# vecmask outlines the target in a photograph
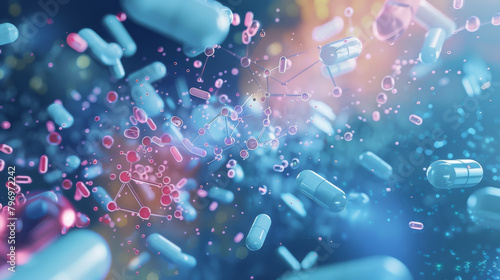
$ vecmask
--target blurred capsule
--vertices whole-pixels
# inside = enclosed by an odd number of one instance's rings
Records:
[[[422,230],[424,227],[424,225],[423,224],[419,222],[412,221],[409,223],[409,227],[412,229],[418,230]]]
[[[208,197],[209,197],[219,202],[227,204],[232,203],[234,199],[234,195],[233,192],[217,187],[213,187],[209,189],[208,193]]]
[[[76,51],[80,53],[82,53],[86,51],[88,47],[88,45],[86,41],[79,35],[76,33],[69,33],[66,39],[67,44]]]
[[[392,167],[379,157],[375,154],[369,151],[362,153],[359,157],[360,163],[363,167],[374,174],[378,177],[382,179],[388,179],[392,174]]]
[[[440,55],[443,45],[447,36],[443,28],[431,28],[426,34],[423,46],[421,50],[419,55],[419,59],[424,63],[428,64],[435,63],[438,59]]]
[[[330,21],[320,26],[315,27],[312,32],[312,39],[316,42],[321,42],[325,40],[329,39],[337,35],[343,30],[344,26],[344,21],[342,17],[336,16]]]
[[[3,45],[7,44],[12,43],[18,39],[19,35],[18,29],[13,24],[9,23],[2,23],[4,24],[0,24],[0,46]]]
[[[247,248],[251,251],[257,251],[262,247],[264,243],[271,225],[271,219],[268,215],[264,214],[259,214],[255,219],[250,229],[245,241]]]
[[[500,231],[500,189],[492,187],[487,187],[477,190],[471,194],[467,201],[467,208],[472,221],[479,225],[493,228]]]
[[[318,255],[316,251],[311,251],[305,256],[301,263],[301,267],[305,270],[313,268],[316,264],[318,259]]]
[[[297,271],[301,269],[301,266],[299,262],[298,261],[285,246],[279,246],[277,250],[278,254],[287,264],[292,270]]]
[[[443,29],[446,34],[447,38],[453,35],[456,29],[456,25],[454,21],[442,12],[427,1],[425,0],[420,0],[413,3],[420,3],[414,19],[419,25],[428,30],[435,28],[439,28]]]
[[[133,86],[132,89],[131,95],[133,99],[136,103],[138,107],[142,108],[146,112],[148,116],[153,117],[157,116],[163,111],[164,107],[164,102],[163,100],[156,91],[151,84],[145,82],[142,86],[138,85]]]
[[[407,0],[387,0],[382,8],[373,24],[373,34],[378,40],[392,42],[396,41],[405,31],[409,26],[413,19],[413,18],[419,7],[419,1]]]
[[[480,20],[479,18],[475,16],[472,16],[468,18],[465,25],[465,29],[470,32],[474,32],[478,30],[479,29],[481,25]]]
[[[434,162],[428,167],[426,175],[428,180],[434,187],[442,189],[459,188],[472,187],[478,184],[482,180],[483,174],[483,170],[480,164],[473,160],[465,159],[459,160],[439,160]]]
[[[123,25],[117,18],[115,15],[108,14],[104,17],[102,21],[104,26],[106,27],[108,31],[116,41],[123,49],[123,55],[127,57],[134,55],[137,49],[136,45],[132,38]]]
[[[280,196],[284,203],[300,216],[304,218],[307,216],[307,212],[303,204],[297,197],[290,193],[282,193]],[[267,189],[266,187],[265,193],[267,193]]]
[[[421,125],[423,122],[422,118],[417,115],[413,114],[412,113],[409,117],[409,120],[413,123],[417,125]]]
[[[130,271],[135,271],[137,270],[144,265],[150,260],[151,256],[148,252],[142,252],[137,256],[133,257],[129,262],[127,266],[127,269]]]
[[[188,268],[192,268],[196,266],[197,262],[195,258],[189,255],[182,253],[181,249],[176,245],[158,233],[154,233],[149,235],[146,241],[146,244],[149,250],[155,254],[182,267]]]
[[[106,211],[108,210],[107,206],[110,202],[114,201],[113,200],[106,190],[102,187],[98,186],[99,187],[95,187],[95,191],[92,192],[92,195],[94,199],[102,209]]]
[[[74,122],[74,119],[72,115],[66,110],[62,104],[58,103],[54,103],[50,105],[49,105],[47,109],[48,113],[57,125],[63,128],[68,128],[72,126]]]
[[[358,38],[354,37],[347,37],[347,38],[328,44],[322,47],[320,51],[320,61],[327,66],[331,66],[344,61],[357,57],[361,53],[362,49],[362,43]]]
[[[167,69],[165,65],[161,62],[156,61],[128,75],[127,79],[130,86],[138,85],[146,83],[153,83],[165,77],[167,73]]]
[[[297,187],[302,193],[323,207],[328,209],[333,212],[336,213],[340,212],[344,210],[347,204],[347,199],[345,193],[340,189],[316,173],[310,170],[305,170],[300,172],[296,179]]]

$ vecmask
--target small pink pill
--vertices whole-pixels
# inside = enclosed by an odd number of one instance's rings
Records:
[[[81,194],[82,196],[87,198],[88,197],[90,196],[90,192],[87,187],[83,182],[79,181],[76,184],[77,189]]]
[[[233,26],[237,26],[239,25],[241,21],[240,17],[238,13],[233,13],[233,17],[232,24]]]
[[[409,223],[409,227],[416,230],[421,230],[425,227],[424,226],[423,224],[419,222],[412,221]]]
[[[244,234],[240,232],[234,237],[234,242],[237,243],[241,242],[242,238],[243,240]]]
[[[150,118],[147,119],[148,126],[149,126],[151,130],[155,131],[157,128],[156,123],[155,125],[154,121]]]
[[[249,30],[244,30],[242,33],[242,43],[247,45],[250,44],[251,40],[251,37],[248,31]]]
[[[5,144],[0,144],[0,151],[6,154],[11,154],[13,152],[13,148]]]
[[[249,26],[247,30],[250,37],[253,37],[258,31],[260,27],[260,23],[258,21],[254,20],[253,20],[250,26]]]
[[[0,159],[0,172],[3,171],[3,170],[5,166],[5,161],[2,159]]]
[[[147,113],[142,109],[135,107],[133,109],[134,116],[136,120],[140,123],[146,123],[148,118]]]
[[[181,178],[177,184],[176,183],[176,188],[180,189],[181,188],[187,183],[187,179],[186,178],[182,178],[182,180]]]
[[[179,151],[178,150],[175,146],[172,146],[170,149],[170,151],[172,154],[174,158],[177,162],[182,162],[183,158]]]
[[[15,182],[19,184],[31,184],[32,182],[32,180],[30,176],[24,175],[17,175],[19,176],[15,176]]]
[[[47,121],[46,123],[46,127],[49,133],[50,132],[54,132],[55,130],[55,126],[53,122],[51,121]]]
[[[171,119],[171,123],[177,127],[181,127],[183,124],[183,120],[180,118],[176,116],[173,116]]]
[[[87,43],[79,34],[75,33],[69,33],[67,37],[67,44],[76,51],[82,53],[88,48],[88,44]]]
[[[279,61],[279,72],[281,73],[285,73],[286,69],[287,59],[285,56],[282,56]]]
[[[40,159],[39,168],[39,173],[41,174],[45,174],[47,172],[48,168],[48,157],[46,155],[42,155]]]
[[[215,201],[214,201],[210,204],[209,208],[210,212],[211,210],[212,212],[216,210],[218,206],[218,203]]]
[[[379,111],[375,111],[372,113],[372,117],[375,122],[379,121],[380,119],[380,113]]]
[[[422,118],[416,115],[412,114],[409,116],[409,120],[413,123],[417,125],[421,125],[423,122]]]
[[[205,100],[209,100],[211,96],[209,92],[196,88],[191,88],[189,92],[190,92],[190,94],[194,96]]]
[[[248,11],[245,16],[244,24],[246,27],[250,27],[253,21],[254,15],[251,11]]]
[[[137,121],[134,116],[130,116],[130,120],[133,125],[137,125]]]

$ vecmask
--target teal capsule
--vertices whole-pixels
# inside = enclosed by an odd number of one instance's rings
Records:
[[[102,172],[102,165],[98,163],[99,164],[92,165],[83,170],[82,171],[82,176],[87,179],[93,179],[100,175]]]
[[[285,246],[279,246],[277,250],[278,254],[287,264],[292,270],[297,271],[301,269],[301,266],[299,262],[298,261]]]
[[[301,265],[302,269],[306,270],[309,269],[310,269],[316,265],[318,257],[318,255],[316,251],[311,251],[305,256],[300,265]]]
[[[165,77],[167,73],[167,67],[162,63],[157,61],[150,64],[128,75],[128,83],[132,86],[139,85],[145,83],[153,83]]]
[[[480,164],[473,160],[465,159],[460,160],[439,160],[434,162],[428,167],[426,175],[428,180],[434,187],[442,189],[459,188],[473,187],[481,181],[483,176],[483,170]]]
[[[500,231],[500,189],[492,187],[487,187],[477,190],[471,194],[467,201],[467,208],[472,221],[479,225],[493,228]]]
[[[104,17],[102,21],[104,26],[106,27],[108,31],[123,49],[123,56],[129,57],[135,54],[137,47],[134,41],[121,22],[119,21],[115,15],[108,14]]]
[[[154,233],[149,235],[146,241],[146,245],[150,251],[154,253],[155,255],[159,255],[163,258],[180,266],[186,268],[192,268],[196,266],[197,262],[195,258],[182,252],[180,248],[176,245],[158,233]]]
[[[95,192],[92,192],[92,195],[94,199],[104,211],[109,211],[107,207],[108,203],[112,201],[114,201],[113,200],[106,190],[103,187],[99,186],[98,185]]]
[[[445,30],[441,28],[431,28],[426,34],[423,46],[420,52],[419,56],[420,60],[424,63],[429,64],[435,63],[438,59],[447,36]]]
[[[347,37],[347,38],[328,44],[322,47],[320,51],[320,61],[327,66],[331,66],[359,56],[362,50],[362,43],[358,38],[354,37]]]
[[[151,256],[148,252],[142,252],[137,256],[131,259],[128,264],[126,268],[130,271],[136,271],[141,267],[146,264],[150,260]]]
[[[290,193],[282,193],[280,196],[284,203],[300,216],[304,218],[307,216],[307,212],[303,204],[297,197]]]
[[[185,191],[181,191],[179,197],[179,203],[177,208],[182,211],[183,217],[186,221],[190,222],[195,220],[197,216],[197,212],[196,210],[190,202],[190,197],[189,192]]]
[[[369,151],[362,153],[359,157],[360,164],[366,169],[371,172],[378,177],[382,179],[388,179],[392,174],[392,167],[379,157],[375,154]]]
[[[251,251],[256,251],[263,247],[266,237],[271,225],[271,219],[268,215],[264,214],[259,214],[255,219],[250,229],[245,241],[247,248]]]
[[[12,43],[18,39],[19,35],[19,33],[17,27],[10,23],[2,23],[4,24],[0,24],[0,45],[4,45]]]
[[[208,193],[208,197],[209,197],[216,201],[226,204],[232,203],[234,199],[234,195],[231,191],[216,187],[213,187],[209,189]]]
[[[347,199],[345,193],[340,189],[316,173],[310,170],[305,170],[300,172],[296,179],[297,186],[300,191],[305,195],[323,207],[328,209],[333,212],[337,213],[343,211],[347,204]]]
[[[72,126],[74,122],[74,119],[72,115],[66,110],[62,104],[58,103],[54,103],[50,105],[49,105],[47,109],[48,114],[49,114],[57,125],[63,128],[68,128]]]
[[[164,102],[152,85],[148,83],[144,83],[142,86],[138,85],[133,86],[131,93],[133,99],[136,103],[138,107],[142,108],[146,112],[148,116],[153,117],[157,116],[161,113],[164,108]]]
[[[74,155],[71,155],[66,158],[67,165],[71,172],[77,169],[80,165],[81,161],[78,156]]]

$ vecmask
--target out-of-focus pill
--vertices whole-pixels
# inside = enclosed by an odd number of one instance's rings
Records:
[[[444,43],[447,36],[445,31],[441,28],[431,28],[426,34],[423,46],[420,52],[419,56],[420,60],[424,63],[429,64],[436,62],[439,57]]]
[[[102,21],[104,26],[106,27],[108,31],[123,49],[123,56],[129,57],[135,54],[137,47],[135,43],[132,38],[123,25],[117,18],[115,15],[108,14],[104,17]]]
[[[206,100],[209,100],[211,96],[209,92],[196,88],[191,88],[189,91],[189,93],[193,96]]]
[[[244,25],[244,26],[249,27],[253,21],[254,16],[253,12],[249,11],[245,14]]]
[[[239,25],[241,20],[239,14],[237,13],[233,13],[233,17],[232,24],[233,26],[237,26]]]
[[[287,58],[284,56],[282,56],[279,61],[279,72],[281,73],[285,73],[287,67],[286,66],[287,62]]]
[[[150,118],[148,118],[147,121],[147,123],[151,130],[154,131],[158,128],[157,127],[153,120]]]
[[[177,162],[182,162],[183,158],[179,151],[178,151],[177,147],[173,146],[171,146],[170,149],[170,151],[174,158]]]
[[[105,65],[111,66],[117,63],[121,58],[123,54],[122,48],[118,45],[114,43],[109,44],[105,41],[93,30],[88,28],[84,28],[78,32],[78,35],[82,37],[86,41],[91,52],[99,61]]]
[[[158,233],[154,233],[149,235],[146,241],[147,246],[149,250],[155,254],[159,255],[163,258],[176,264],[182,267],[188,268],[192,268],[196,266],[197,262],[195,258],[189,255],[182,253],[181,249],[176,245]]]
[[[424,227],[424,225],[422,223],[414,221],[412,221],[409,223],[409,227],[412,229],[418,230],[422,230]]]
[[[409,117],[409,120],[413,123],[417,125],[421,125],[423,122],[422,118],[417,115],[413,114],[412,113]]]
[[[66,39],[67,44],[76,51],[80,53],[82,53],[86,51],[88,47],[88,45],[86,41],[79,35],[76,33],[69,33]]]
[[[310,269],[316,265],[318,257],[318,255],[316,251],[311,251],[305,256],[301,263],[301,267],[305,270]]]
[[[46,155],[42,155],[40,159],[39,166],[39,173],[41,174],[45,174],[48,170],[49,165],[48,162],[48,157]]]
[[[132,86],[149,82],[149,83],[153,83],[165,77],[167,73],[167,69],[165,65],[161,62],[156,61],[128,75],[127,80],[128,78],[128,83]]]
[[[387,0],[382,8],[373,24],[373,33],[376,38],[381,41],[387,41],[392,42],[397,40],[403,34],[410,24],[415,14],[419,7],[419,1],[407,0],[395,0],[397,1]]]
[[[378,177],[382,179],[388,179],[392,174],[392,167],[387,163],[375,154],[369,151],[362,153],[359,157],[360,162],[363,167],[374,174]]]
[[[297,197],[290,193],[282,193],[280,196],[284,203],[289,207],[296,213],[303,218],[307,216],[307,212],[303,204]]]
[[[466,159],[462,159],[460,160],[439,160],[432,163],[427,170],[427,178],[434,187],[442,189],[459,188],[472,187],[478,184],[482,180],[483,174],[482,166],[474,160]]]
[[[284,276],[279,280],[298,280],[303,279],[326,280],[338,279],[347,280],[358,280],[362,279],[377,280],[411,280],[413,279],[407,267],[401,262],[393,257],[385,256],[374,256],[371,257],[344,262],[320,267],[316,269],[303,272],[302,273],[298,272]]]
[[[500,25],[500,13],[496,13],[496,14],[492,16],[491,21],[492,25],[496,26]]]
[[[493,228],[500,231],[500,189],[492,187],[487,187],[477,190],[471,194],[467,201],[467,208],[472,221],[479,225]]]
[[[10,23],[2,23],[4,24],[0,24],[0,45],[3,45],[11,43],[17,40],[19,36],[19,33],[17,27]]]
[[[144,109],[148,116],[153,117],[158,116],[163,111],[164,107],[164,102],[152,85],[148,83],[144,83],[142,86],[136,85],[132,87],[131,96],[138,106]]]
[[[463,5],[463,0],[454,0],[453,3],[454,10],[455,9],[461,9]]]
[[[68,279],[77,280],[100,279],[105,279],[108,274],[111,264],[111,253],[108,245],[104,238],[92,231],[84,229],[73,230],[53,243],[43,250],[32,255],[28,263],[16,268],[16,273],[11,273],[9,280],[42,279]]]
[[[189,222],[190,222],[195,220],[197,216],[197,212],[196,210],[190,202],[190,195],[188,191],[181,191],[179,195],[179,203],[177,204],[177,208],[182,211],[183,219]]]
[[[102,172],[102,166],[99,162],[98,164],[95,164],[88,167],[83,170],[82,171],[82,176],[87,179],[93,179],[100,175]]]
[[[13,148],[10,146],[6,144],[0,144],[0,151],[6,154],[11,154],[13,152]]]
[[[48,114],[49,114],[57,125],[63,128],[68,128],[72,126],[74,122],[74,119],[72,115],[66,110],[62,104],[58,103],[54,103],[50,105],[49,105],[47,109]]]
[[[419,7],[415,15],[414,19],[417,23],[423,27],[428,30],[432,28],[442,28],[445,32],[448,37],[452,36],[456,29],[456,25],[454,21],[447,16],[438,9],[425,0],[420,0]]]
[[[182,141],[183,144],[186,149],[193,154],[194,154],[201,157],[205,157],[207,154],[208,153],[204,150],[200,148],[193,145],[189,139],[185,138]]]
[[[209,197],[219,202],[227,204],[232,203],[234,199],[234,195],[233,192],[217,187],[213,187],[209,189],[208,193],[208,197]]]
[[[328,44],[322,47],[320,51],[320,61],[324,64],[328,66],[334,65],[341,62],[357,57],[361,53],[362,49],[362,43],[358,38],[354,37],[347,37],[347,38]]]
[[[343,30],[344,26],[344,21],[342,17],[336,16],[330,21],[320,26],[315,27],[312,32],[312,39],[317,42],[321,42],[325,40],[329,39],[337,35]]]
[[[299,262],[298,261],[285,246],[279,246],[277,250],[278,254],[287,264],[292,270],[297,271],[301,269],[301,266]]]
[[[92,194],[93,197],[103,210],[108,210],[107,206],[110,202],[114,201],[113,200],[106,190],[102,187],[98,186]]]
[[[257,20],[253,20],[251,24],[247,29],[248,34],[252,37],[256,35],[258,31],[259,27],[260,29],[260,24]]]
[[[476,16],[472,16],[468,18],[465,25],[465,29],[470,32],[474,32],[478,30],[480,28],[481,24],[480,19]]]
[[[316,173],[310,170],[305,170],[300,172],[296,179],[297,184],[297,188],[305,195],[323,207],[328,209],[333,212],[337,213],[343,211],[347,204],[347,199],[345,193],[340,189]]]
[[[255,219],[250,229],[245,241],[246,245],[249,250],[254,251],[258,250],[262,247],[264,243],[271,225],[271,219],[268,215],[264,214],[259,214]]]
[[[185,55],[192,57],[196,56],[202,53],[207,46],[212,46],[220,44],[227,37],[232,19],[232,12],[217,1],[187,0],[183,1],[167,0],[122,0],[121,4],[128,16],[137,23],[145,27],[155,31],[165,36],[170,37],[182,43]]]
[[[71,155],[67,157],[66,160],[67,165],[70,170],[73,171],[75,170],[80,166],[81,162],[80,158],[77,158],[79,157],[75,155]]]
[[[142,252],[137,256],[136,256],[130,260],[127,266],[127,269],[130,271],[136,271],[150,260],[151,256],[148,252]]]
[[[357,65],[357,63],[356,59],[350,59],[343,62],[330,66],[322,65],[322,73],[324,77],[329,78],[330,78],[330,74],[334,77],[342,76],[343,75],[351,72],[355,70]]]

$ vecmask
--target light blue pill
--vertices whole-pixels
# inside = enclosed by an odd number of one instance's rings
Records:
[[[301,269],[301,266],[299,262],[298,261],[285,246],[279,246],[277,250],[278,254],[292,270],[297,271]]]
[[[99,61],[105,65],[111,66],[116,64],[117,59],[121,59],[123,52],[122,48],[118,45],[114,43],[109,44],[105,41],[93,30],[88,28],[84,28],[77,33],[84,39],[88,42],[88,47],[91,52]]]
[[[82,176],[87,179],[93,179],[102,174],[102,165],[98,163],[99,164],[92,165],[87,167],[86,169],[82,170]]]
[[[296,213],[303,218],[307,216],[307,212],[303,204],[297,197],[290,193],[282,193],[281,196],[280,196],[284,203],[289,207]]]
[[[361,53],[362,49],[362,43],[358,38],[354,37],[347,37],[347,38],[328,44],[322,47],[320,51],[320,61],[327,66],[331,66],[348,60],[357,57]]]
[[[196,180],[192,178],[188,178],[187,181],[182,188],[182,190],[186,191],[190,191],[198,187],[198,184]]]
[[[59,208],[57,207],[58,199],[57,195],[53,191],[48,191],[39,194],[35,196],[31,197],[27,200],[25,208],[25,212],[26,216],[32,219],[37,219],[45,216],[49,214],[53,216],[58,216]]]
[[[311,270],[300,273],[293,273],[280,278],[280,280],[301,280],[305,279],[324,280],[342,279],[343,280],[359,280],[363,279],[376,280],[411,280],[413,279],[407,267],[401,262],[393,257],[385,256],[374,256],[371,257],[334,264],[320,267],[314,270]]]
[[[442,28],[446,33],[448,37],[452,36],[456,29],[456,25],[454,21],[438,9],[432,5],[429,1],[420,1],[420,4],[415,15],[414,19],[417,23],[423,27],[428,30],[434,28]]]
[[[309,269],[310,269],[316,265],[318,257],[318,255],[316,251],[311,251],[305,256],[300,265],[301,265],[302,269],[306,270]]]
[[[47,109],[48,113],[57,125],[63,128],[68,128],[72,126],[74,122],[74,119],[72,115],[66,110],[62,104],[56,103],[52,103],[54,104],[49,105]]]
[[[182,253],[181,249],[176,245],[158,233],[154,233],[149,235],[146,241],[148,249],[156,255],[160,255],[161,257],[182,267],[188,268],[192,268],[196,266],[197,262],[195,258],[189,255]]]
[[[426,34],[423,46],[420,52],[419,56],[420,60],[424,63],[429,64],[435,63],[438,59],[447,36],[445,31],[441,28],[431,28]]]
[[[185,78],[181,76],[175,80],[175,85],[177,93],[179,97],[182,101],[182,105],[188,107],[192,106],[191,105],[191,96],[189,93],[189,89]]]
[[[235,172],[235,174],[233,178],[232,179],[235,183],[239,183],[243,181],[245,177],[245,175],[242,167],[238,164],[234,166],[233,169]]]
[[[360,164],[367,170],[382,179],[387,179],[391,176],[393,171],[391,166],[375,154],[369,151],[362,153],[359,157]]]
[[[492,187],[487,187],[477,190],[471,194],[467,201],[467,208],[472,221],[481,226],[490,227],[495,229],[500,230],[500,189]]]
[[[138,85],[133,86],[131,93],[133,99],[136,103],[138,107],[142,109],[146,112],[148,116],[153,117],[158,116],[164,108],[164,102],[152,85],[148,83],[144,83],[142,86]]]
[[[208,193],[208,197],[209,197],[216,201],[226,204],[232,203],[234,199],[234,195],[233,192],[217,187],[213,187],[209,189]]]
[[[106,190],[103,187],[99,186],[98,185],[95,192],[92,192],[92,195],[94,199],[103,210],[108,211],[107,206],[109,202],[113,201],[113,200]]]
[[[167,68],[163,63],[159,62],[154,62],[128,75],[128,83],[133,86],[144,83],[153,83],[161,79],[166,76],[167,72]]]
[[[305,170],[300,172],[296,179],[297,186],[300,191],[305,195],[323,207],[328,209],[333,212],[337,213],[343,211],[347,204],[347,199],[345,193],[340,189],[316,173],[310,170]]]
[[[71,155],[67,157],[66,160],[68,168],[72,171],[76,170],[80,165],[81,163],[81,161],[78,156],[74,155]]]
[[[177,205],[177,209],[181,210],[182,212],[183,217],[186,221],[190,222],[195,220],[197,216],[197,212],[196,210],[190,202],[190,197],[189,192],[185,191],[181,191],[179,195],[179,202]]]
[[[120,59],[118,58],[116,58],[113,64],[109,66],[110,71],[113,78],[120,79],[124,77],[125,77],[125,71]]]
[[[255,219],[250,229],[245,242],[248,249],[252,251],[257,251],[262,247],[264,243],[271,225],[271,219],[268,215],[264,214],[259,214]]]
[[[47,172],[43,177],[45,182],[52,184],[62,180],[62,171],[58,169],[54,169],[54,170]]]
[[[100,279],[105,279],[108,274],[111,264],[111,253],[108,245],[105,239],[93,231],[81,229],[82,230],[72,230],[67,234],[51,244],[46,248],[32,255],[29,261],[25,264],[16,268],[16,272],[11,274],[9,280],[42,279],[68,279],[77,280]]]
[[[472,57],[467,59],[463,66],[464,77],[462,79],[462,83],[466,91],[467,95],[471,97],[481,94],[481,92],[489,87],[488,85],[492,80],[492,75],[486,63],[481,59],[476,57]]]
[[[121,4],[129,17],[134,21],[140,25],[173,39],[183,44],[185,49],[184,52],[188,57],[193,57],[202,53],[206,47],[221,44],[228,34],[232,18],[232,14],[228,8],[223,6],[216,1],[192,0],[176,1],[178,0],[122,0]]]
[[[129,57],[135,54],[137,47],[134,41],[121,22],[117,19],[118,18],[114,15],[109,14],[103,17],[103,24],[107,29],[108,31],[123,49],[123,56]]]
[[[483,174],[483,170],[480,164],[473,160],[465,159],[459,160],[439,160],[432,163],[427,170],[427,178],[432,185],[437,188],[443,189],[472,187],[478,184],[482,180]]]
[[[0,24],[0,45],[3,45],[11,43],[17,40],[19,36],[19,33],[17,27],[10,23],[2,23],[4,24]]]
[[[144,265],[150,260],[151,256],[148,252],[142,252],[137,256],[131,259],[128,264],[127,269],[130,271],[135,271],[137,270]]]

